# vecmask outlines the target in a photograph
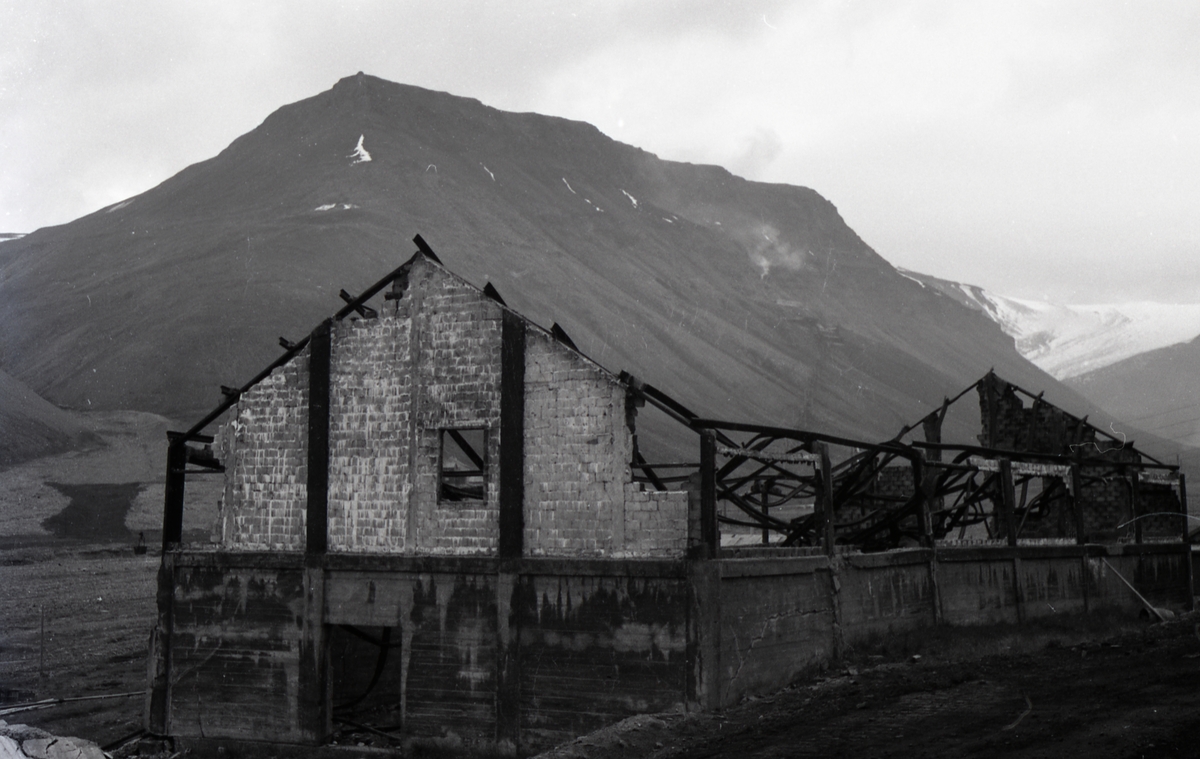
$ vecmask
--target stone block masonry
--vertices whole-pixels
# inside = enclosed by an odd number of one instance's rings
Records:
[[[418,256],[376,318],[343,320],[334,324],[330,347],[327,516],[328,550],[335,553],[418,555],[493,556],[499,551],[501,447],[520,445],[523,489],[517,503],[523,525],[514,530],[521,556],[682,558],[686,551],[688,505],[686,492],[647,492],[631,481],[632,431],[626,421],[627,389],[615,376],[521,317],[523,374],[516,387],[524,394],[507,442],[501,428],[504,307],[435,263]],[[226,431],[227,491],[222,513],[221,543],[231,549],[299,551],[304,549],[309,352],[307,348],[243,396]],[[442,491],[442,440],[447,430],[483,432],[483,497],[446,498]]]
[[[527,342],[525,421],[525,508],[524,542],[528,556],[626,557],[682,557],[687,549],[687,493],[682,491],[644,492],[631,480],[632,440],[626,421],[626,390],[615,379],[579,354],[565,349],[548,335],[533,332]]]
[[[241,397],[233,417],[219,437],[221,448],[218,455],[226,464],[226,485],[219,511],[218,529],[223,544],[234,550],[268,550],[295,551],[303,549],[305,538],[308,406],[308,352],[306,348]]]

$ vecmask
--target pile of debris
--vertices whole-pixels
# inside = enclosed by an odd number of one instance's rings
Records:
[[[41,729],[21,724],[8,725],[4,720],[0,720],[0,759],[106,759],[107,755],[93,742],[80,738],[55,736]]]

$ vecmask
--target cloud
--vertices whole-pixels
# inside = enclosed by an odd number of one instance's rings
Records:
[[[279,106],[317,93],[356,71],[473,97],[495,107],[585,119],[617,138],[672,159],[721,164],[751,178],[810,186],[830,198],[864,239],[895,263],[1019,293],[1040,269],[1089,268],[1095,289],[1155,282],[1200,247],[1199,145],[1200,87],[1194,40],[1200,37],[1200,5],[1182,0],[1146,5],[1109,0],[978,4],[942,0],[769,2],[588,0],[578,3],[381,1],[170,4],[139,0],[114,5],[46,0],[0,7],[0,167],[0,232],[68,221],[161,181],[186,165],[211,156]]]

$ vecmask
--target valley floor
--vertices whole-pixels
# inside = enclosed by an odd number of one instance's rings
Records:
[[[620,756],[670,759],[800,757],[1010,758],[1065,758],[1200,757],[1200,647],[1195,614],[1167,624],[1133,628],[1113,619],[1126,632],[1096,639],[1085,629],[1042,630],[1024,642],[1004,630],[966,631],[966,641],[950,642],[951,654],[887,662],[876,656],[803,681],[769,697],[749,700],[720,714],[639,716],[543,754],[543,759],[615,759]],[[974,657],[970,649],[1008,648],[1010,652]],[[937,647],[947,639],[940,630],[921,648]]]

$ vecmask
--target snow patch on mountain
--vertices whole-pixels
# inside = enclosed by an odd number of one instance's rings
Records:
[[[1034,364],[1059,379],[1080,375],[1144,352],[1188,341],[1200,335],[1200,304],[1173,304],[1142,301],[1117,304],[1066,305],[1000,296],[973,285],[949,282],[910,271],[898,270],[900,274],[925,286],[932,286],[970,307],[984,312],[1015,340],[1017,350]]]
[[[638,206],[638,201],[628,192],[622,189],[622,193],[630,200],[635,210]]]
[[[360,163],[373,161],[371,156],[364,146],[364,139],[365,135],[361,135],[354,150],[348,157],[356,159],[350,163],[353,165]]]

